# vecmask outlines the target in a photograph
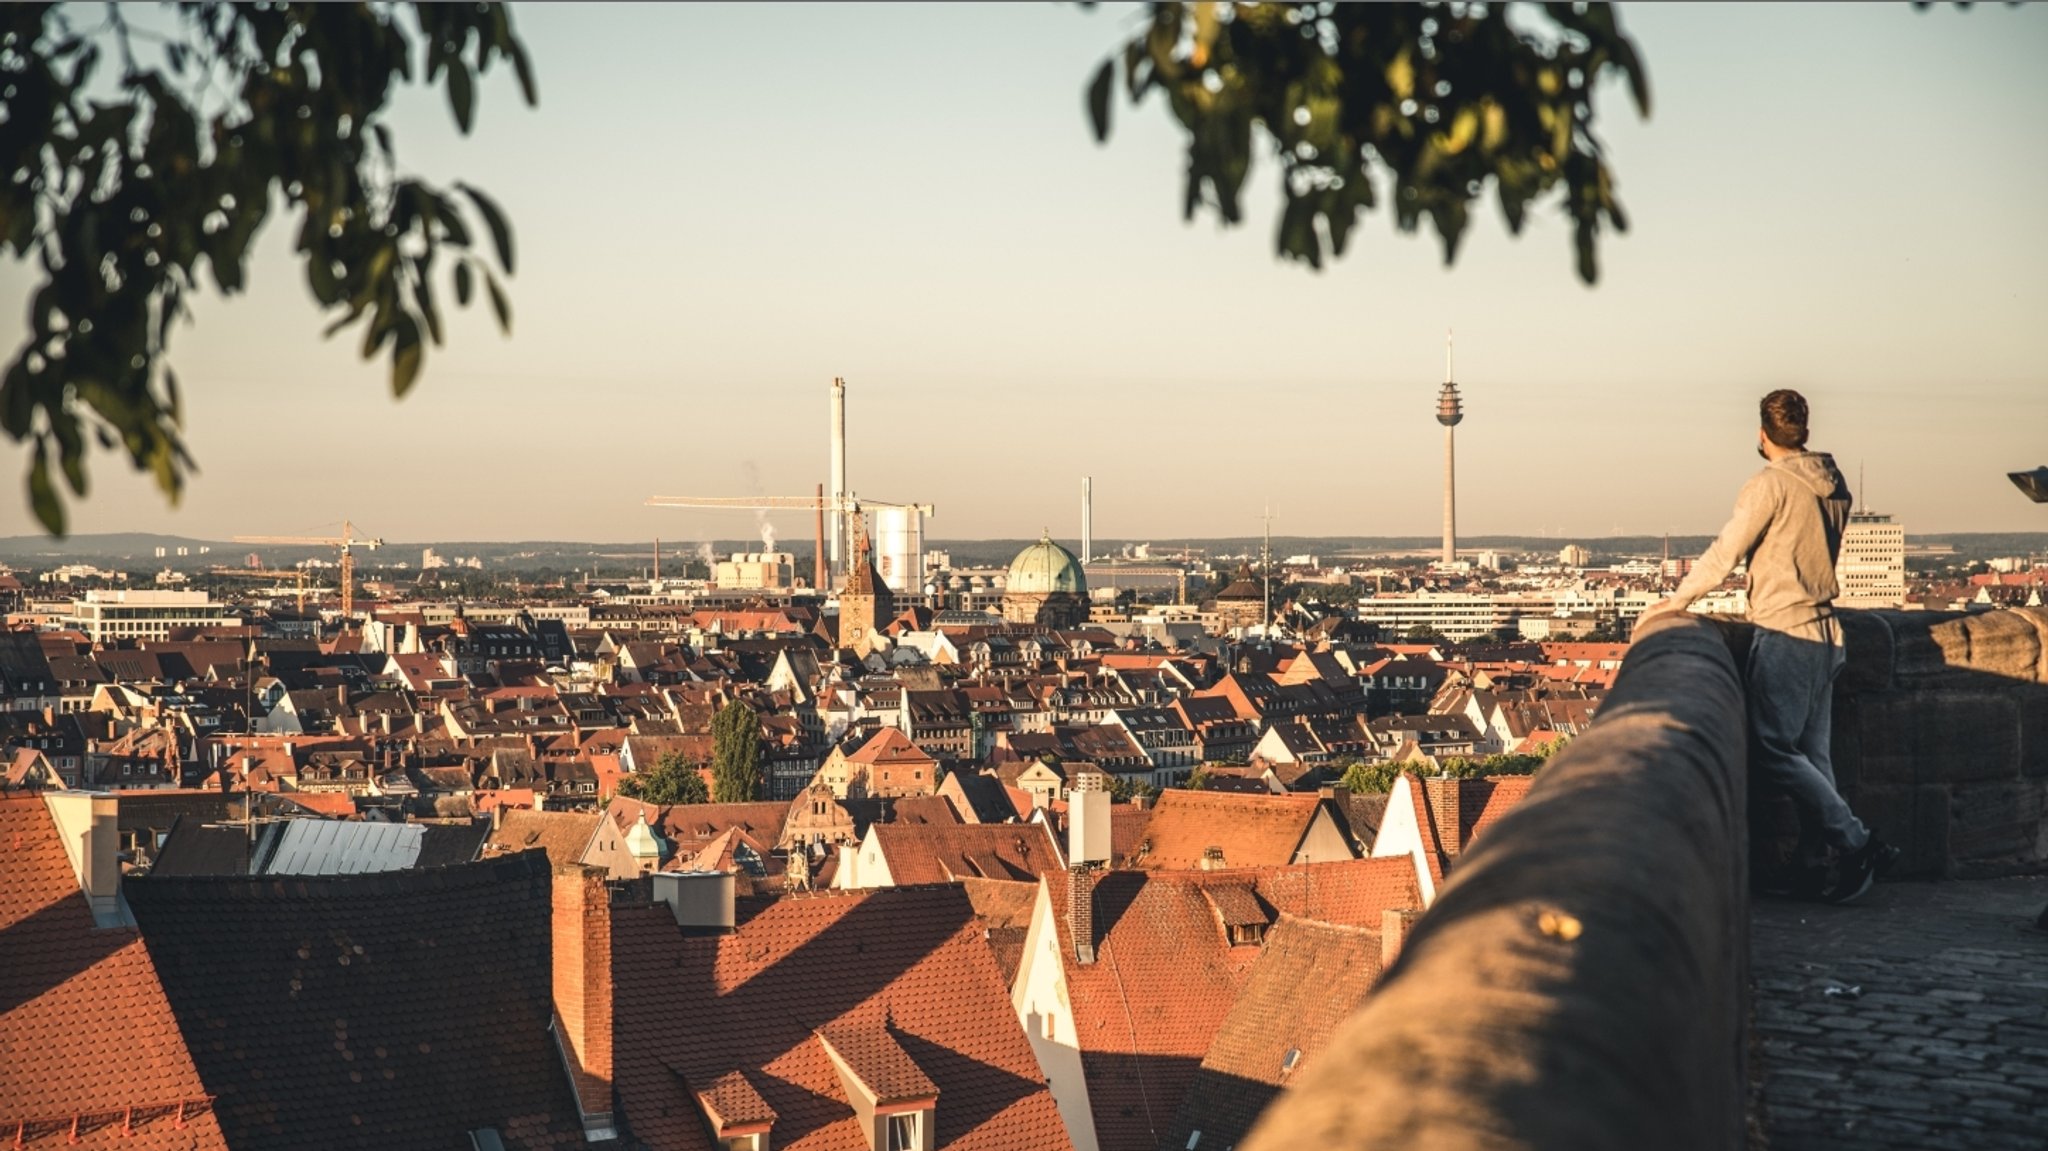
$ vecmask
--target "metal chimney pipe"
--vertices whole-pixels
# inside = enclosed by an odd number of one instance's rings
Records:
[[[845,380],[835,376],[831,388],[830,421],[830,481],[833,513],[829,527],[830,537],[830,559],[835,569],[842,567],[842,539],[843,529],[840,521],[847,492],[846,467]]]
[[[1092,559],[1092,477],[1084,477],[1082,487],[1081,560],[1084,565]]]

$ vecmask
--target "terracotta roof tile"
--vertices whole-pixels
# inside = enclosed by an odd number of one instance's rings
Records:
[[[221,1127],[163,991],[150,952],[133,928],[96,928],[52,816],[41,797],[0,797],[0,938],[5,940],[6,956],[0,967],[0,1128],[27,1147],[67,1147],[74,1119],[79,1120],[78,1147],[136,1149],[143,1151],[226,1148]],[[182,1131],[176,1124],[180,1104],[188,1106]],[[132,1117],[133,1134],[122,1132]]]
[[[465,1145],[467,1130],[494,1126],[508,1148],[582,1147],[580,1115],[551,1031],[551,875],[543,853],[524,852],[477,863],[365,875],[260,880],[208,877],[136,879],[128,884],[129,901],[155,956],[172,1006],[232,1147],[294,1149]]]
[[[598,826],[601,815],[597,813],[563,812],[507,809],[500,813],[497,827],[491,831],[485,846],[485,855],[496,855],[537,849],[545,852],[551,864],[557,866],[580,863]]]
[[[1384,910],[1421,907],[1412,861],[1404,857],[1215,871],[1102,872],[1094,890],[1097,963],[1076,965],[1068,917],[1068,885],[1063,874],[1047,882],[1100,1151],[1150,1151],[1161,1146],[1175,1112],[1262,951],[1260,947],[1231,944],[1207,888],[1247,888],[1275,918],[1282,913],[1356,927],[1378,927]]]
[[[1193,1131],[1202,1132],[1200,1146],[1227,1148],[1241,1143],[1258,1116],[1326,1047],[1335,1028],[1361,1005],[1380,975],[1380,936],[1372,929],[1328,924],[1284,915],[1271,932],[1192,1080],[1162,1147],[1185,1148]]]
[[[1063,866],[1048,829],[1041,823],[995,824],[894,824],[876,824],[869,829],[887,864],[896,886],[952,882],[963,879],[1031,880]]]
[[[1169,789],[1157,798],[1132,865],[1149,870],[1174,870],[1200,867],[1208,848],[1221,848],[1226,865],[1234,867],[1283,865],[1291,862],[1320,808],[1321,798],[1314,794],[1245,794]]]
[[[663,905],[613,905],[616,1085],[626,1124],[653,1151],[713,1151],[708,1126],[693,1097],[740,1069],[776,1115],[770,1142],[778,1151],[869,1151],[837,1073],[816,1034],[825,1029],[878,1027],[939,1093],[934,1118],[937,1148],[959,1151],[1068,1148],[1066,1134],[965,891],[956,885],[780,898],[743,908],[739,929],[723,936],[685,935]]]

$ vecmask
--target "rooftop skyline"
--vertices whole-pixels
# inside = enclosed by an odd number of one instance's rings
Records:
[[[176,511],[112,455],[94,457],[92,497],[73,505],[73,532],[147,531],[195,537],[301,532],[347,518],[384,539],[734,539],[754,534],[753,514],[647,509],[647,495],[806,494],[827,477],[826,399],[834,375],[848,379],[849,487],[866,496],[937,504],[931,538],[1078,536],[1080,477],[1093,475],[1098,538],[1251,535],[1267,503],[1282,535],[1431,535],[1442,513],[1436,396],[1445,327],[1458,331],[1460,533],[1597,536],[1713,532],[1749,470],[1757,396],[1789,384],[1813,400],[1815,445],[1867,477],[1869,504],[1920,531],[2029,531],[2048,524],[2003,476],[2048,461],[2048,336],[2042,330],[2048,151],[2024,146],[2048,111],[2048,10],[1624,6],[1653,81],[1655,118],[1639,122],[1614,84],[1604,91],[1603,133],[1635,228],[1603,244],[1600,286],[1580,286],[1553,197],[1515,240],[1489,208],[1448,270],[1433,236],[1399,236],[1382,208],[1361,222],[1349,256],[1318,275],[1273,256],[1271,165],[1254,172],[1244,227],[1180,222],[1181,135],[1157,100],[1118,111],[1115,135],[1099,147],[1087,128],[1082,86],[1134,18],[1130,9],[973,8],[735,9],[518,8],[539,77],[540,107],[524,109],[503,72],[483,83],[476,133],[459,136],[438,93],[407,91],[392,121],[402,157],[433,179],[471,179],[503,203],[519,236],[513,336],[501,339],[480,308],[458,314],[408,400],[390,400],[385,365],[356,359],[354,338],[332,340],[286,255],[293,222],[267,228],[246,298],[202,296],[174,347],[199,472]],[[0,506],[0,535],[33,531],[17,482]],[[25,300],[27,270],[0,266],[0,291]],[[22,314],[0,312],[0,342],[19,344]],[[783,538],[808,540],[807,515],[776,522]]]

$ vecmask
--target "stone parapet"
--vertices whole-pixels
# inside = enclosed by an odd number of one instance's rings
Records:
[[[2048,610],[2021,609],[1968,613],[1884,611],[1843,612],[1847,665],[1836,687],[1834,755],[1839,788],[1874,832],[1905,851],[1895,875],[1964,878],[2048,872]],[[1784,813],[1774,813],[1773,828],[1786,827]]]
[[[1747,854],[1743,693],[1725,630],[1695,616],[1656,620],[1643,628],[1595,725],[1540,772],[1529,795],[1466,854],[1429,912],[1416,922],[1376,992],[1244,1145],[1251,1151],[1317,1147],[1472,1149],[1734,1149],[1745,1142],[1744,1031],[1748,953]]]

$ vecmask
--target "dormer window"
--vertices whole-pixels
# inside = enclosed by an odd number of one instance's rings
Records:
[[[922,1124],[927,1113],[923,1111],[913,1111],[886,1116],[886,1151],[923,1151]]]

